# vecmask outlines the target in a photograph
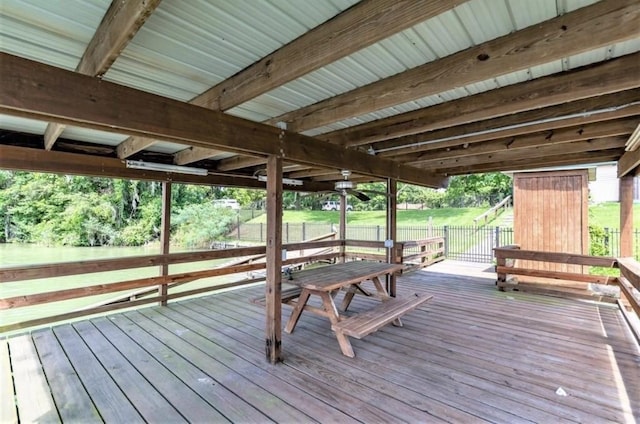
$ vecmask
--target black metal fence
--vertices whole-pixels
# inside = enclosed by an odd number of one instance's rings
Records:
[[[419,240],[434,236],[445,237],[445,256],[450,259],[473,262],[489,263],[493,261],[493,248],[514,243],[512,227],[470,226],[398,226],[397,231],[398,241]],[[337,232],[339,227],[335,224],[325,223],[283,223],[282,237],[284,243],[293,243],[321,236],[331,232]],[[348,225],[347,230],[347,239],[382,241],[386,239],[386,227],[381,225]],[[258,243],[266,243],[266,224],[258,223],[246,223],[240,225],[232,236],[239,241]],[[606,256],[619,256],[620,229],[605,228],[605,238]],[[640,230],[634,230],[634,250],[636,259],[640,261]]]

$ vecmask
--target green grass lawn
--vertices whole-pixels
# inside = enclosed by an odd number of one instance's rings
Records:
[[[473,225],[473,219],[487,210],[487,208],[443,208],[441,209],[413,210],[399,210],[397,218],[399,225],[407,226],[424,225],[428,222],[429,216],[433,217],[433,226],[454,225]],[[339,211],[315,211],[284,211],[283,216],[283,222],[296,223],[339,223]],[[348,224],[357,225],[385,225],[386,221],[386,211],[354,211],[348,213],[347,218]],[[266,214],[249,221],[249,223],[266,223]]]
[[[609,202],[591,205],[589,206],[589,223],[591,224],[598,225],[605,228],[620,228],[620,207],[619,203]],[[633,213],[634,221],[633,225],[634,229],[640,229],[640,204],[634,204],[634,211]]]
[[[449,225],[466,226],[473,225],[473,219],[487,210],[487,208],[444,208],[440,209],[412,210],[398,210],[398,225],[408,226],[423,225],[428,222],[429,216],[433,217],[433,226]],[[619,228],[619,203],[608,202],[589,206],[589,223],[608,228]],[[339,211],[296,211],[288,210],[283,212],[283,222],[296,223],[339,223]],[[386,211],[354,211],[348,213],[347,222],[353,225],[386,225]],[[634,204],[634,228],[640,229],[640,204]],[[254,219],[247,222],[251,223],[266,223],[266,213]],[[491,225],[498,225],[501,219],[488,223]]]

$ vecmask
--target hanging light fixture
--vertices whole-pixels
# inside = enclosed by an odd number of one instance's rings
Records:
[[[130,160],[126,160],[126,167],[132,169],[146,170],[150,171],[169,172],[202,176],[208,176],[208,170],[203,168],[188,167],[176,165]]]

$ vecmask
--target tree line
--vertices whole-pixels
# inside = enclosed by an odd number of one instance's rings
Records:
[[[18,171],[0,171],[0,221],[3,225],[0,242],[14,242],[78,246],[138,246],[159,240],[161,225],[161,183],[157,182],[61,175]],[[189,247],[204,247],[228,233],[239,222],[237,213],[229,209],[214,207],[213,199],[234,198],[245,208],[263,209],[265,192],[261,190],[178,184],[172,184],[172,243]],[[398,202],[419,203],[429,208],[448,207],[487,206],[495,204],[511,192],[511,178],[502,174],[482,174],[468,176],[452,177],[447,190],[435,190],[399,183]],[[284,209],[320,209],[323,200],[339,198],[336,193],[311,195],[285,191],[283,198]],[[366,203],[350,195],[349,200],[355,210],[373,210],[386,208],[386,196],[374,195]],[[359,184],[362,189],[384,192],[386,187],[381,183]]]

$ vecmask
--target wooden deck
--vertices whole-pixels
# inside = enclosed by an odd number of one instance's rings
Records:
[[[351,359],[342,355],[327,319],[304,313],[294,334],[283,333],[284,364],[268,365],[264,352],[264,314],[262,308],[248,301],[262,290],[258,287],[173,303],[168,307],[155,307],[77,322],[10,338],[1,344],[0,421],[5,423],[18,413],[21,422],[227,422],[479,422],[606,422],[631,423],[640,419],[640,359],[638,347],[616,307],[522,293],[502,293],[494,288],[495,274],[483,272],[477,265],[446,262],[400,277],[397,292],[430,292],[436,298],[403,317],[404,328],[388,326],[362,340],[353,340],[356,357]],[[356,312],[372,300],[356,296],[350,309]],[[285,323],[291,308],[284,308]],[[14,394],[19,407],[12,408]]]

